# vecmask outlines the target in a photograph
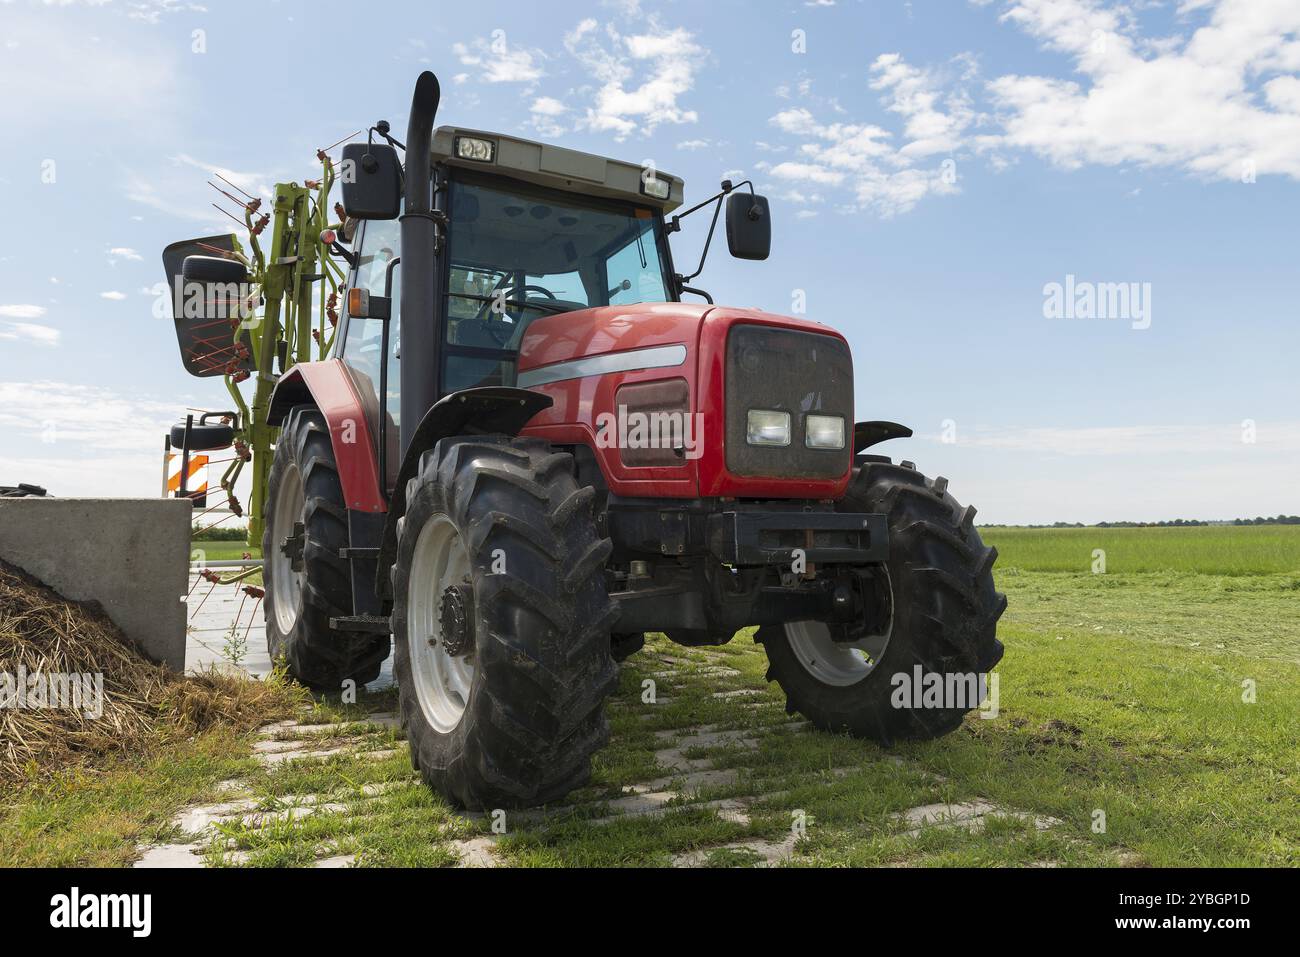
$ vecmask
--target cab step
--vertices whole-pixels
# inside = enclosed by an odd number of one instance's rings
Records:
[[[341,631],[359,632],[388,635],[392,633],[390,619],[384,616],[366,615],[335,617],[330,618],[330,628]]]

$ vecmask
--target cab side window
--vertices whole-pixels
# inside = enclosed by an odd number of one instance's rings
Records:
[[[355,287],[367,289],[373,296],[384,296],[388,266],[400,251],[400,225],[398,221],[369,220],[362,224],[358,246],[359,257],[355,277]],[[383,323],[378,319],[348,317],[342,359],[352,372],[359,389],[367,390],[378,404],[379,397]],[[400,412],[400,322],[399,312],[400,292],[400,265],[392,270],[392,317],[389,321],[389,347],[387,359],[387,395],[383,404],[389,417],[390,433],[398,425]]]
[[[662,270],[651,224],[647,221],[645,226],[632,241],[613,253],[606,261],[606,273],[609,283],[609,305],[648,302],[661,302],[667,299]]]

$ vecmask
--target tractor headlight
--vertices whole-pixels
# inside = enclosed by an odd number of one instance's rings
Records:
[[[769,446],[789,446],[791,439],[791,416],[788,412],[769,410],[749,409],[747,421],[747,440],[749,444]]]
[[[495,142],[475,137],[459,136],[455,140],[455,149],[457,157],[461,159],[487,163],[491,163],[494,159],[495,149]]]
[[[843,450],[845,443],[845,421],[842,416],[808,415],[805,421],[805,445],[809,448]]]

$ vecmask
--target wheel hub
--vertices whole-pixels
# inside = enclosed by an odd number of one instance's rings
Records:
[[[785,623],[784,628],[789,646],[802,667],[814,679],[824,684],[837,687],[848,687],[866,678],[880,662],[892,634],[892,588],[888,574],[884,572],[860,589],[851,604],[861,607],[860,620],[851,623],[808,621]],[[832,602],[839,604],[840,595],[835,595]]]
[[[441,597],[439,613],[440,627],[444,652],[451,657],[457,657],[473,649],[474,639],[473,592],[470,583],[457,583],[446,588]]]
[[[305,541],[305,527],[303,522],[294,523],[292,534],[284,539],[280,546],[280,551],[289,561],[291,569],[295,572],[301,572],[303,568]]]

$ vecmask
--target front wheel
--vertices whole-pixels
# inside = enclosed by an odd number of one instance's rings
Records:
[[[375,679],[389,650],[389,638],[333,630],[329,619],[352,613],[352,590],[348,564],[339,554],[348,543],[347,511],[326,421],[314,406],[300,405],[290,411],[278,437],[269,476],[263,538],[265,630],[270,658],[284,663],[292,676],[318,692],[338,692],[346,680],[363,685]]]
[[[909,466],[868,461],[854,476],[839,510],[887,514],[891,554],[885,565],[862,570],[858,590],[863,608],[862,620],[849,627],[809,621],[760,628],[756,635],[769,657],[768,680],[775,680],[787,695],[787,710],[800,712],[822,730],[847,732],[889,745],[896,739],[930,739],[946,734],[960,725],[965,712],[979,705],[985,687],[982,677],[1002,658],[1003,646],[996,636],[996,624],[1006,606],[1006,598],[995,590],[991,571],[997,551],[984,545],[973,523],[975,509],[962,507],[947,491],[946,479],[929,480]]]
[[[617,612],[606,591],[603,571],[612,544],[596,532],[594,489],[576,484],[571,455],[554,452],[540,439],[447,438],[422,456],[418,473],[406,486],[406,511],[398,525],[398,551],[393,573],[395,660],[402,722],[407,731],[413,763],[429,785],[455,803],[475,810],[527,806],[553,801],[588,780],[591,755],[609,739],[602,703],[618,681],[609,632]]]

